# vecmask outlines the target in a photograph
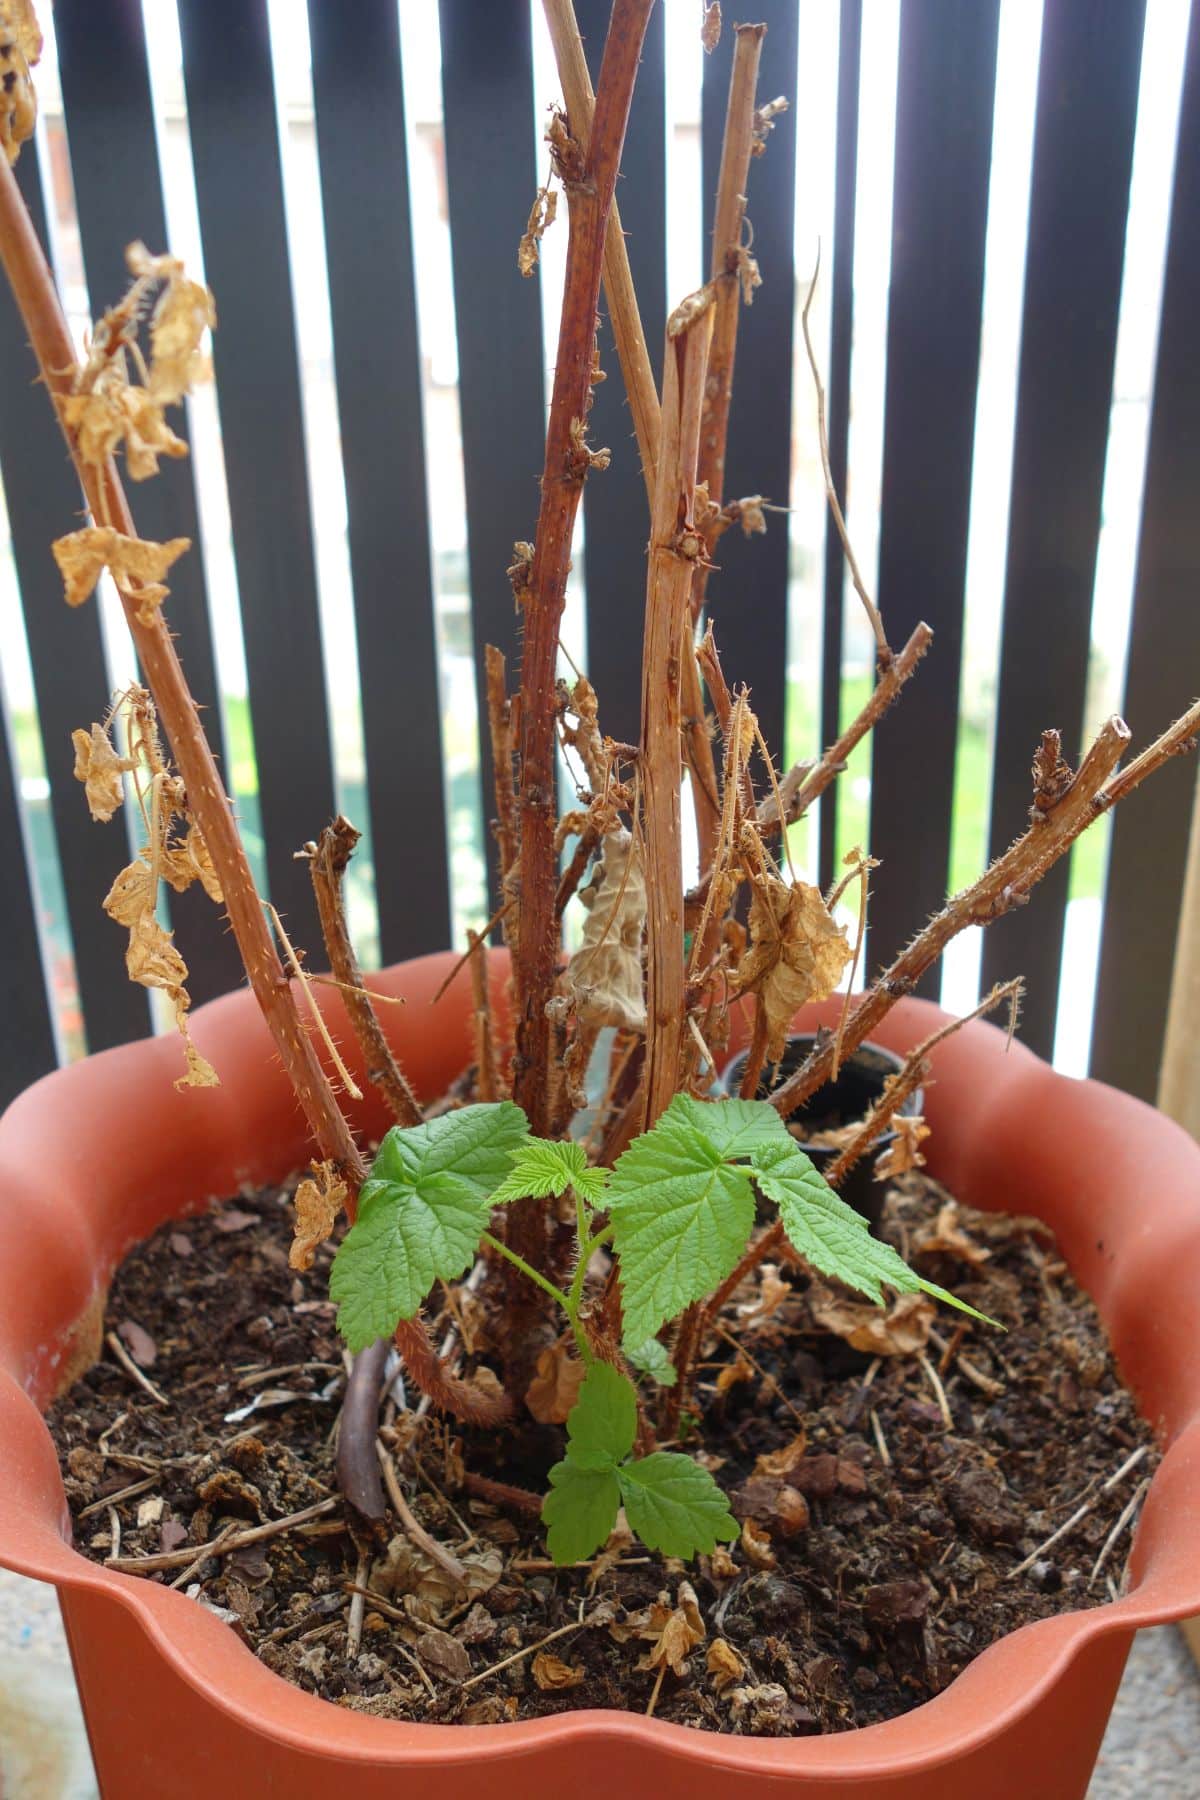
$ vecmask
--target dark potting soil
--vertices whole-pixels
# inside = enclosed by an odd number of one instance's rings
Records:
[[[492,1723],[605,1705],[713,1730],[784,1736],[836,1731],[889,1718],[940,1692],[989,1643],[1029,1621],[1105,1602],[1120,1586],[1132,1526],[1110,1534],[1158,1461],[1149,1430],[1117,1376],[1099,1318],[1036,1222],[958,1209],[936,1182],[910,1172],[889,1192],[882,1230],[925,1274],[1007,1325],[1004,1336],[908,1297],[886,1318],[796,1271],[766,1268],[738,1295],[705,1348],[688,1448],[702,1455],[745,1522],[741,1543],[688,1567],[651,1555],[619,1533],[592,1566],[554,1570],[537,1519],[472,1495],[463,1471],[539,1490],[563,1443],[562,1427],[525,1421],[509,1434],[466,1432],[388,1403],[384,1427],[414,1516],[464,1566],[465,1586],[450,1579],[395,1523],[374,1542],[347,1527],[335,1485],[332,1453],[345,1368],[326,1291],[330,1246],[305,1276],[288,1269],[289,1190],[271,1189],[165,1226],[117,1271],[105,1326],[162,1398],[146,1392],[112,1350],[56,1404],[49,1422],[60,1451],[78,1548],[96,1558],[175,1556],[149,1575],[215,1610],[264,1663],[295,1684],[337,1703],[389,1718]],[[459,1289],[436,1330],[455,1312],[486,1353],[485,1309]],[[242,1533],[317,1508],[284,1531],[239,1543]],[[370,1590],[358,1606],[359,1648],[348,1656],[353,1584]],[[1049,1548],[1039,1548],[1085,1504],[1084,1516]],[[217,1556],[200,1548],[224,1535],[231,1547]]]

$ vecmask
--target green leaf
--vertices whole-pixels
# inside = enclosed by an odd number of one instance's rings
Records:
[[[710,1473],[687,1455],[660,1451],[621,1467],[616,1474],[630,1527],[648,1548],[686,1560],[699,1553],[710,1554],[718,1540],[731,1541],[739,1536],[739,1527],[729,1510],[727,1498]]]
[[[543,1502],[541,1517],[548,1529],[547,1542],[553,1561],[560,1566],[587,1559],[605,1543],[614,1526],[621,1501],[621,1491],[615,1468],[583,1468],[569,1458],[549,1470],[550,1491]]]
[[[608,1170],[589,1167],[582,1145],[574,1141],[560,1142],[531,1137],[513,1156],[511,1169],[491,1197],[491,1203],[495,1205],[525,1198],[542,1198],[561,1195],[569,1186],[592,1205],[598,1204],[607,1182]]]
[[[384,1139],[360,1196],[358,1218],[335,1255],[330,1278],[330,1295],[339,1304],[338,1327],[350,1350],[358,1351],[380,1337],[390,1336],[398,1320],[413,1317],[435,1280],[452,1280],[464,1271],[475,1252],[488,1219],[488,1197],[509,1170],[512,1152],[528,1133],[527,1119],[520,1108],[507,1101],[492,1105],[474,1105],[407,1129],[393,1128]]]
[[[653,1130],[660,1131],[666,1123],[672,1131],[678,1127],[701,1136],[722,1159],[729,1161],[750,1156],[757,1147],[792,1141],[779,1112],[769,1102],[732,1098],[706,1103],[686,1094],[679,1094],[672,1100]]]
[[[608,1363],[597,1361],[591,1364],[581,1386],[578,1398],[567,1419],[568,1460],[577,1467],[595,1469],[610,1468],[627,1455],[633,1446],[637,1428],[637,1404],[635,1390],[627,1377]]]
[[[872,1236],[865,1220],[834,1193],[809,1158],[789,1136],[786,1145],[761,1147],[751,1155],[754,1177],[763,1193],[777,1204],[785,1232],[795,1249],[820,1273],[834,1277],[882,1305],[884,1283],[898,1292],[923,1291],[985,1322],[995,1323],[956,1297],[919,1277],[891,1246]]]
[[[659,1385],[669,1387],[676,1384],[677,1374],[668,1349],[654,1336],[632,1349],[624,1346],[624,1352],[627,1359],[638,1371],[648,1376]]]

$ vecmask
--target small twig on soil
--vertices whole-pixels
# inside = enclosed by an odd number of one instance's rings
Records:
[[[194,1559],[201,1561],[208,1557],[233,1551],[250,1544],[270,1539],[316,1518],[323,1517],[336,1510],[342,1504],[340,1496],[332,1496],[285,1518],[239,1531],[228,1537],[223,1534],[202,1546],[133,1557],[105,1558],[105,1564],[122,1572],[146,1575],[184,1566]]]
[[[350,1370],[339,1420],[336,1465],[339,1489],[348,1501],[364,1518],[377,1521],[385,1517],[386,1509],[374,1447],[378,1427],[380,1394],[390,1343],[385,1339],[379,1339],[356,1355]]]
[[[1142,1445],[1132,1453],[1102,1485],[1099,1490],[1077,1508],[1064,1523],[1019,1564],[1008,1572],[1007,1579],[1014,1579],[1024,1573],[1043,1557],[1048,1550],[1076,1528],[1079,1523],[1092,1511],[1100,1498],[1119,1484],[1148,1454],[1149,1445]]]
[[[537,1651],[569,1634],[591,1626],[593,1619],[581,1617],[577,1621],[559,1628],[536,1642],[525,1646],[498,1662],[459,1683],[456,1691],[461,1692],[482,1682]]]
[[[120,1520],[115,1505],[110,1503],[107,1508],[110,1528],[110,1554],[115,1557],[119,1556],[121,1547],[122,1531]]]
[[[1102,1548],[1092,1568],[1088,1582],[1089,1588],[1093,1585],[1103,1568],[1121,1535],[1139,1508],[1151,1484],[1150,1478],[1146,1476],[1140,1484],[1120,1514]]]
[[[320,833],[318,841],[307,844],[299,855],[308,862],[325,947],[332,971],[345,995],[346,1010],[364,1056],[367,1078],[382,1095],[396,1121],[405,1127],[420,1123],[422,1116],[417,1100],[388,1043],[371,1000],[367,993],[349,932],[344,903],[343,883],[345,871],[362,834],[341,814]]]
[[[114,1506],[145,1492],[150,1488],[159,1484],[161,1478],[159,1474],[155,1473],[98,1500],[94,1501],[80,1510],[75,1518],[82,1520],[110,1506]]]
[[[105,1341],[123,1371],[160,1406],[169,1408],[168,1400],[135,1363],[114,1331],[110,1331],[105,1334]]]
[[[236,1530],[236,1526],[231,1524],[223,1529],[212,1543],[211,1547],[207,1547],[183,1568],[179,1575],[168,1584],[171,1589],[183,1589],[199,1571],[205,1561],[212,1555],[218,1554],[222,1549],[227,1547]]]
[[[892,661],[892,652],[888,643],[879,611],[868,594],[853,551],[833,476],[826,420],[826,398],[810,330],[809,317],[816,290],[820,266],[820,250],[818,246],[817,261],[801,315],[803,339],[816,393],[818,438],[827,500],[855,590],[864,607],[876,641],[878,668],[884,672]]]
[[[871,1409],[869,1415],[873,1433],[880,1458],[886,1468],[890,1468],[892,1464],[892,1459],[876,1409]]]
[[[965,1379],[991,1399],[1006,1391],[1004,1383],[986,1374],[965,1356],[959,1345],[967,1327],[963,1324],[956,1327],[953,1338],[948,1340],[931,1327],[929,1335],[930,1339],[942,1354],[940,1367],[944,1373],[951,1361]]]
[[[346,1634],[346,1659],[351,1665],[357,1658],[361,1645],[365,1608],[364,1584],[370,1570],[370,1558],[364,1553],[360,1553],[356,1567],[355,1584],[351,1591]]]
[[[947,1430],[954,1430],[954,1423],[944,1387],[936,1369],[925,1352],[921,1351],[917,1353],[917,1359],[933,1391],[944,1424]]]
[[[466,1570],[453,1554],[429,1534],[412,1513],[399,1482],[393,1459],[383,1444],[376,1439],[376,1450],[391,1504],[410,1540],[459,1585],[466,1586]]]

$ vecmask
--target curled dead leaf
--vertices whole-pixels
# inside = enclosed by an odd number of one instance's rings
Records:
[[[21,145],[33,135],[37,114],[36,94],[30,72],[40,59],[43,40],[31,0],[0,0],[0,140],[10,165],[16,162]]]
[[[704,52],[709,55],[716,49],[720,41],[722,26],[722,10],[718,0],[711,0],[705,6],[701,32],[701,41]]]
[[[718,1543],[709,1559],[709,1568],[711,1577],[715,1582],[733,1579],[738,1573],[737,1565],[727,1545]]]
[[[770,1571],[776,1567],[777,1559],[768,1533],[752,1518],[748,1517],[742,1522],[741,1547],[752,1566],[762,1571]]]
[[[538,265],[540,257],[540,241],[556,217],[558,197],[557,190],[546,186],[539,188],[519,245],[517,261],[519,271],[523,278],[531,277]]]
[[[741,1682],[746,1670],[744,1661],[728,1641],[718,1637],[709,1647],[706,1658],[706,1669],[713,1678],[713,1684],[718,1694]]]
[[[818,889],[800,880],[791,885],[769,872],[755,880],[749,915],[751,946],[737,972],[738,992],[756,991],[765,1012],[770,1059],[781,1057],[793,1015],[803,1004],[831,995],[853,953],[844,928],[836,924]]]
[[[718,1373],[715,1386],[718,1393],[723,1394],[735,1385],[753,1379],[754,1370],[747,1359],[740,1352],[735,1360],[724,1365]]]
[[[778,1264],[765,1261],[759,1267],[757,1291],[752,1300],[738,1306],[739,1330],[757,1331],[771,1320],[785,1301],[794,1293],[791,1283],[780,1276]]]
[[[293,1241],[289,1251],[289,1265],[295,1269],[306,1270],[312,1266],[316,1250],[330,1235],[348,1196],[346,1184],[329,1161],[313,1164],[312,1175],[301,1181],[296,1190],[294,1201],[295,1213]]]
[[[649,1647],[637,1665],[639,1670],[659,1669],[667,1666],[678,1676],[684,1673],[687,1658],[693,1648],[704,1640],[707,1634],[694,1589],[688,1581],[681,1581],[677,1593],[677,1603],[673,1608],[670,1604],[669,1595],[665,1593],[650,1607],[645,1625],[639,1630],[638,1635],[648,1641]]]
[[[979,1267],[991,1259],[991,1250],[974,1241],[962,1228],[959,1222],[959,1210],[956,1202],[948,1201],[939,1210],[935,1222],[920,1227],[913,1239],[911,1254],[915,1257],[942,1254],[953,1256],[972,1267]]]
[[[124,536],[111,527],[87,527],[56,540],[51,548],[64,581],[66,603],[77,607],[90,597],[103,569],[108,566],[119,589],[143,607],[157,607],[168,590],[161,587],[163,577],[177,559],[190,548],[190,540],[180,537],[161,544]]]
[[[934,1302],[921,1294],[900,1294],[886,1308],[851,1300],[814,1282],[808,1296],[812,1317],[817,1326],[840,1337],[854,1348],[870,1355],[891,1356],[912,1355],[926,1346],[936,1313]]]
[[[730,1503],[735,1516],[744,1520],[751,1520],[771,1538],[790,1538],[809,1527],[809,1507],[804,1495],[783,1478],[757,1473],[732,1492]]]
[[[877,1157],[874,1167],[874,1178],[879,1181],[893,1179],[901,1174],[924,1166],[925,1160],[919,1149],[920,1144],[930,1135],[930,1129],[920,1115],[895,1115],[890,1126],[896,1135]]]
[[[647,902],[644,874],[629,831],[622,828],[605,837],[603,855],[592,882],[578,892],[587,913],[581,946],[570,958],[563,979],[581,1024],[644,1031],[646,1022],[641,949]]]
[[[121,774],[137,767],[135,759],[118,757],[104,727],[94,721],[89,732],[80,728],[72,732],[72,741],[75,751],[74,777],[84,785],[87,802],[92,818],[101,822],[109,822],[123,801],[124,793]]]
[[[807,1432],[801,1431],[786,1445],[776,1451],[761,1454],[756,1458],[753,1475],[782,1478],[790,1476],[805,1456],[807,1447]]]
[[[537,1358],[536,1373],[526,1392],[526,1403],[533,1416],[541,1423],[564,1424],[577,1400],[586,1370],[582,1362],[574,1355],[566,1341],[544,1349]]]
[[[532,1674],[537,1687],[543,1692],[556,1692],[572,1689],[581,1685],[586,1677],[583,1665],[570,1665],[551,1653],[543,1651],[535,1655],[532,1662]]]

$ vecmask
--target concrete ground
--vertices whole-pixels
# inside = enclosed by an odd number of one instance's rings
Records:
[[[4,1800],[98,1800],[54,1591],[0,1571],[0,1793]],[[1178,1631],[1168,1627],[1143,1632],[1136,1640],[1087,1800],[1194,1800],[1200,1793],[1200,1675]],[[1044,1789],[1045,1800],[1055,1800],[1049,1789]]]

